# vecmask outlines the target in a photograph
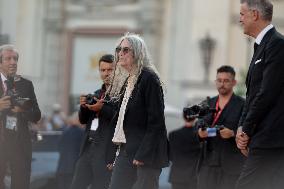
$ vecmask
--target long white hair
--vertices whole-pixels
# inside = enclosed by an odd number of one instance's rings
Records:
[[[127,40],[131,47],[133,53],[134,63],[138,66],[133,66],[134,70],[132,70],[131,75],[134,77],[131,83],[134,87],[140,74],[141,74],[143,68],[147,68],[148,70],[152,71],[156,74],[160,81],[161,86],[162,84],[159,74],[156,69],[154,65],[153,65],[146,45],[144,41],[139,35],[132,33],[127,33],[119,39],[116,47],[120,46],[123,40]],[[117,63],[119,59],[118,54],[119,53],[115,52],[115,69],[113,73],[112,80],[111,84],[107,92],[107,94],[111,97],[117,97],[119,98],[122,92],[122,88],[126,81],[129,76],[129,72],[126,71],[122,66],[117,64]]]

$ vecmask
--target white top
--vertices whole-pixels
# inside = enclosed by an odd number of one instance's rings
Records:
[[[114,143],[118,145],[119,145],[122,143],[126,143],[126,139],[125,134],[123,129],[123,125],[126,108],[129,100],[131,96],[132,92],[134,88],[133,81],[133,77],[129,77],[128,79],[128,83],[126,88],[122,102],[120,107],[118,119],[117,121],[115,130],[114,135],[112,141]]]
[[[259,46],[263,38],[268,31],[274,27],[272,24],[270,24],[266,26],[258,35],[255,40],[255,44],[256,42]]]

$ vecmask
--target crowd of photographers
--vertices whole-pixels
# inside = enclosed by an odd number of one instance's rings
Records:
[[[184,108],[183,113],[184,123],[183,127],[170,133],[167,138],[164,111],[164,84],[160,79],[159,74],[152,62],[144,40],[139,35],[127,33],[118,40],[114,56],[106,53],[99,61],[99,70],[103,85],[92,94],[80,96],[80,110],[75,125],[86,124],[85,132],[77,128],[64,132],[62,136],[60,151],[60,162],[72,167],[74,173],[68,174],[59,165],[58,174],[59,188],[84,189],[159,189],[159,176],[163,168],[168,166],[171,160],[171,167],[169,179],[173,189],[279,189],[284,187],[284,172],[283,101],[284,37],[271,25],[273,6],[269,0],[241,0],[240,19],[245,34],[256,38],[255,49],[246,80],[247,91],[245,100],[232,91],[236,84],[234,68],[226,65],[219,67],[216,74],[216,96],[208,98],[199,104]],[[0,97],[0,189],[5,189],[3,180],[9,169],[11,176],[11,189],[29,189],[31,168],[32,150],[28,123],[37,123],[41,116],[32,82],[17,74],[18,52],[12,45],[5,45],[0,47]],[[53,117],[50,121],[54,130],[62,130],[65,122],[60,112],[55,111]],[[80,152],[78,143],[71,143],[83,139]],[[72,153],[68,154],[75,145],[77,150]],[[73,138],[74,133],[79,134],[77,138]]]
[[[234,69],[230,66],[225,65],[218,68],[215,82],[218,93],[216,97],[208,98],[199,104],[184,108],[183,112],[184,126],[169,133],[170,154],[171,166],[169,177],[169,181],[172,185],[172,189],[207,189],[218,188],[226,189],[234,186],[240,174],[241,168],[244,161],[244,157],[237,148],[235,140],[235,135],[237,131],[238,123],[244,104],[244,99],[234,94],[233,89],[236,84]],[[101,89],[99,89],[92,94],[82,95],[80,98],[80,104],[79,117],[73,115],[71,120],[66,118],[59,105],[53,104],[53,113],[45,125],[51,128],[50,130],[63,131],[59,145],[60,157],[56,177],[57,188],[85,188],[89,187],[93,189],[108,188],[111,178],[113,166],[113,162],[117,159],[116,154],[117,149],[111,140],[115,129],[109,126],[111,121],[117,110],[117,104],[110,102],[106,96],[106,88],[110,86],[109,80],[114,68],[114,57],[109,54],[104,54],[99,61],[99,70],[103,84]],[[16,102],[12,103],[21,103],[26,102],[22,99],[17,100],[17,95],[10,92]],[[82,124],[86,124],[85,132],[83,132]],[[80,152],[80,143],[82,144]]]

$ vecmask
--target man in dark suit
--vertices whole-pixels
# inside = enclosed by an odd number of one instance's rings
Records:
[[[109,100],[105,93],[110,83],[110,76],[114,68],[113,59],[113,55],[107,54],[101,57],[99,61],[99,70],[101,78],[103,82],[102,88],[94,92],[94,98],[88,99],[83,94],[80,98],[80,104],[79,117],[81,124],[87,124],[86,127],[84,140],[79,158],[77,162],[73,179],[71,186],[71,189],[86,189],[90,184],[92,189],[107,189],[110,181],[112,164],[114,160],[116,150],[115,146],[111,141],[114,130],[110,123],[115,113],[115,105],[110,102],[105,103],[105,100]],[[96,99],[96,103],[88,102]]]
[[[284,116],[284,90],[283,86],[284,80],[284,37],[278,33],[272,24],[273,4],[268,0],[241,0],[240,15],[240,22],[243,28],[245,34],[255,38],[255,51],[249,69],[246,81],[247,90],[245,106],[240,120],[238,133],[236,139],[239,149],[248,156],[237,186],[238,189],[254,189],[258,188],[265,189],[283,188],[284,184]]]
[[[236,84],[234,69],[230,66],[221,66],[217,71],[216,79],[215,82],[219,95],[209,99],[209,106],[215,110],[215,113],[210,113],[203,118],[203,119],[208,127],[207,129],[199,128],[198,134],[203,144],[202,149],[203,154],[202,154],[200,162],[200,169],[198,181],[198,189],[228,189],[235,185],[240,173],[244,158],[238,149],[235,143],[235,135],[237,131],[239,118],[240,118],[244,103],[244,99],[238,96],[233,93],[233,88]]]
[[[198,161],[200,154],[200,143],[197,134],[197,130],[194,126],[194,122],[195,118],[191,119],[187,119],[185,112],[183,114],[184,122],[184,126],[181,128],[171,132],[169,135],[170,153],[170,159],[172,163],[169,177],[169,181],[172,185],[172,189],[196,189],[197,181],[197,167]]]
[[[4,188],[3,184],[4,178],[8,168],[9,167],[11,171],[11,189],[29,189],[31,169],[32,149],[31,139],[29,127],[29,122],[33,122],[35,123],[40,120],[41,114],[37,102],[32,82],[16,74],[19,54],[17,50],[11,45],[4,45],[0,47],[0,85],[1,83],[0,92],[0,112],[1,116],[0,123],[0,146],[1,150],[0,157],[0,189]],[[14,100],[18,97],[12,95],[17,93],[19,97],[27,99],[26,103],[22,104],[18,100]]]

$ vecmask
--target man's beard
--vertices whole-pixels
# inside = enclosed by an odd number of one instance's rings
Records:
[[[230,94],[230,91],[227,89],[223,88],[219,88],[218,90],[219,94],[226,96],[226,95]]]

